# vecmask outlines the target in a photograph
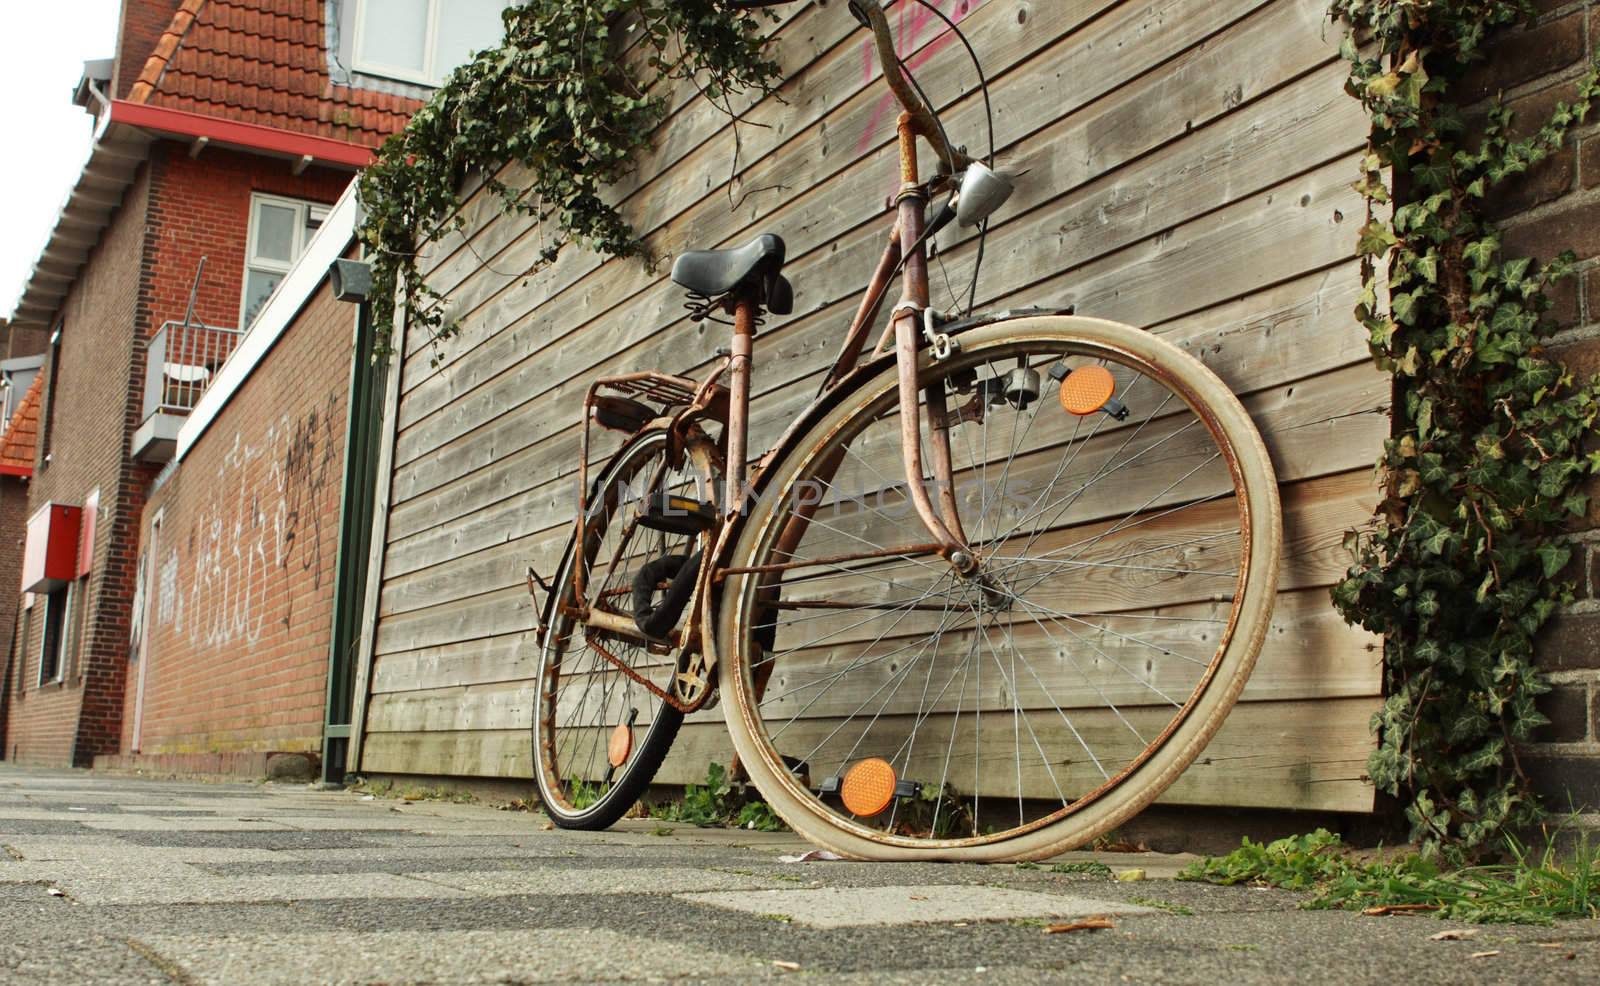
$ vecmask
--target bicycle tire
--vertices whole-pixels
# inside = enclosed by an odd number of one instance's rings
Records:
[[[610,459],[590,491],[589,539],[581,558],[575,534],[569,537],[544,615],[548,627],[533,695],[532,762],[538,792],[550,819],[561,829],[605,830],[629,811],[646,789],[669,751],[683,721],[684,715],[599,658],[591,647],[587,664],[577,665],[571,673],[587,676],[583,691],[575,697],[580,709],[591,701],[593,683],[606,675],[596,719],[607,719],[577,731],[556,725],[562,715],[561,659],[571,651],[575,634],[583,632],[571,617],[562,615],[556,599],[568,598],[573,588],[575,566],[581,562],[594,571],[615,572],[608,584],[586,586],[591,603],[597,593],[610,593],[615,599],[630,600],[632,569],[598,565],[619,512],[637,508],[627,485],[661,459],[664,463],[668,433],[663,430],[646,431],[632,439]],[[614,734],[620,728],[607,720],[615,689],[620,685],[622,702],[646,702],[650,718],[636,744],[631,742],[624,763],[613,768],[609,776],[592,776],[610,766],[609,761],[594,759],[608,729]],[[655,668],[651,683],[667,687],[676,658],[654,658],[643,648],[608,640],[602,647],[636,669]],[[710,459],[698,443],[691,443],[684,468],[691,474],[684,479],[700,483],[702,496],[714,498]],[[683,550],[699,550],[704,535],[675,537],[657,533],[658,544],[627,561],[646,563],[652,558]],[[584,747],[582,732],[593,731],[587,759],[581,768],[562,759],[575,760]],[[561,734],[578,733],[577,742],[562,741]],[[570,758],[561,757],[563,744],[576,755]],[[632,543],[618,539],[619,548]]]
[[[1135,431],[1133,425],[1112,425],[1106,437],[1099,436],[1116,400],[1103,406],[1104,415],[1096,415],[1096,433],[1087,436],[1069,461],[1075,462],[1091,442],[1099,442],[1094,455],[1104,456],[1091,479],[1071,493],[1070,507],[1094,499],[1084,492],[1118,469],[1149,470],[1155,475],[1153,463],[1136,464],[1135,460],[1154,449],[1175,455],[1191,446],[1202,445],[1208,435],[1218,450],[1203,462],[1223,461],[1225,486],[1231,484],[1230,490],[1182,501],[1191,491],[1211,488],[1185,480],[1179,492],[1171,495],[1179,506],[1169,508],[1155,498],[1097,534],[1098,527],[1065,527],[1072,536],[1088,531],[1080,540],[1064,542],[1070,548],[1092,538],[1093,545],[1118,544],[1133,528],[1141,528],[1137,536],[1148,539],[1164,527],[1177,527],[1205,518],[1198,530],[1222,532],[1200,538],[1201,547],[1193,547],[1192,531],[1181,535],[1192,539],[1159,550],[1189,544],[1188,551],[1229,557],[1229,510],[1238,512],[1237,572],[1186,569],[1183,576],[1162,576],[1180,583],[1188,575],[1234,585],[1226,628],[1216,631],[1219,641],[1187,699],[1153,742],[1146,740],[1129,716],[1137,718],[1159,703],[1145,695],[1148,704],[1120,710],[1105,689],[1136,691],[1140,676],[1118,663],[1131,681],[1123,681],[1095,662],[1104,683],[1094,686],[1100,696],[1140,742],[1149,744],[1138,754],[1124,756],[1114,763],[1126,765],[1114,776],[1073,724],[1071,718],[1089,715],[1067,707],[1072,701],[1089,702],[1072,694],[1056,699],[1027,656],[1018,667],[1020,630],[1033,633],[1036,642],[1049,639],[1063,654],[1078,646],[1069,640],[1065,649],[1047,625],[1047,621],[1070,627],[1048,613],[1057,613],[1087,626],[1089,622],[1102,622],[1104,631],[1118,620],[1186,620],[1210,625],[1224,622],[1216,617],[1146,615],[1144,610],[1130,609],[1133,615],[1095,613],[1096,621],[1086,621],[1024,598],[1043,582],[1066,577],[1049,574],[1070,564],[1118,569],[1148,568],[1168,571],[1153,560],[1143,567],[1113,560],[1076,562],[1083,549],[1066,558],[1030,560],[1028,546],[1047,536],[1059,540],[1062,535],[1048,524],[1065,523],[1058,512],[1016,555],[1000,554],[1021,537],[1015,524],[1001,532],[1001,518],[1006,508],[986,504],[979,513],[979,534],[992,509],[990,550],[995,560],[987,563],[1000,573],[977,590],[956,587],[925,591],[943,592],[943,613],[914,656],[900,657],[898,666],[890,657],[917,646],[915,633],[895,631],[912,641],[903,648],[874,650],[885,637],[881,631],[877,639],[855,654],[843,644],[812,645],[809,639],[788,645],[780,638],[770,655],[764,654],[756,632],[763,628],[772,634],[805,632],[791,629],[804,619],[780,624],[779,609],[762,607],[773,599],[770,579],[751,573],[728,575],[712,622],[715,632],[725,716],[739,760],[772,808],[799,833],[816,843],[853,859],[1005,861],[1045,858],[1090,842],[1097,836],[1107,833],[1158,798],[1195,759],[1233,707],[1249,676],[1269,626],[1283,532],[1273,467],[1261,438],[1237,397],[1207,367],[1170,343],[1134,327],[1074,316],[1023,317],[963,332],[958,338],[959,350],[951,359],[936,365],[926,353],[919,360],[925,385],[931,378],[945,381],[952,394],[970,372],[980,378],[985,371],[1003,383],[973,385],[981,395],[1002,392],[1011,379],[1000,372],[1014,356],[1017,372],[1033,369],[1036,354],[1041,358],[1037,370],[1067,366],[1072,361],[1086,366],[1091,361],[1131,379],[1137,371],[1169,389],[1168,402],[1174,394],[1182,401],[1172,413],[1164,411],[1168,403],[1155,406]],[[858,456],[872,472],[879,472],[865,459],[868,452],[876,452],[887,470],[899,470],[898,457],[885,439],[874,445],[869,429],[884,423],[895,424],[897,372],[891,361],[853,387],[798,437],[766,475],[755,505],[724,565],[734,569],[756,568],[772,562],[771,545],[793,514],[794,492],[812,469],[843,447],[841,456]],[[903,820],[898,829],[893,816],[904,808],[906,820],[919,813],[918,825],[926,825],[928,810],[916,801],[929,798],[932,776],[911,786],[911,796],[897,788],[878,814],[864,819],[844,800],[841,779],[848,781],[847,767],[865,762],[869,735],[883,734],[879,758],[894,767],[903,752],[904,770],[887,772],[890,781],[912,774],[930,760],[925,753],[920,761],[913,754],[917,752],[918,731],[928,722],[949,723],[950,744],[945,753],[945,776],[939,777],[933,794],[933,822],[925,834]],[[1009,680],[1005,674],[1005,664],[998,659],[1001,698],[1010,690],[1012,706],[1001,706],[1002,729],[1008,718],[1016,735],[1014,754],[992,755],[982,746],[982,717],[996,714],[982,708],[990,700],[982,690],[981,670],[986,666],[981,656],[974,662],[972,654],[1000,650],[990,629],[998,634],[1001,608],[1007,614],[1002,641],[1009,642],[1012,662]],[[896,586],[918,579],[934,585],[934,576],[917,556],[893,563],[901,568],[893,579],[879,569],[878,580],[891,588],[876,588],[890,599],[871,605],[881,611],[895,604],[902,610],[894,627],[914,612],[925,624],[933,619],[922,614],[938,604],[917,601],[931,596],[893,599]],[[947,696],[957,672],[953,669],[931,704],[930,697],[945,635],[960,631],[970,637],[959,699],[952,714]],[[1065,745],[1067,735],[1045,717],[1051,711],[1061,718],[1105,779],[1076,780],[1073,771],[1088,774],[1075,747],[1047,750],[1035,726],[1052,726]],[[959,729],[971,730],[971,722],[977,720],[976,738],[972,747],[970,793],[963,794],[949,779]],[[852,518],[864,532],[893,526],[868,515],[875,508],[854,506],[841,492],[845,465],[828,481],[833,508]],[[985,788],[1005,790],[1004,809],[1009,812],[1012,795],[1017,806],[1017,824],[1011,825],[1007,817],[999,831],[980,829]],[[1028,439],[1028,430],[1024,428],[1022,444],[1015,444],[999,477],[1002,487],[1010,477],[1014,463],[1041,458],[1047,468],[1053,435],[1034,436],[1046,451],[1018,453]],[[1029,408],[1036,408],[1028,428],[1045,412],[1050,384],[1040,388],[1032,404],[1019,397],[1015,406],[1002,396],[998,411],[985,412],[1001,418],[1012,406],[1018,419]],[[812,580],[811,593],[826,592],[829,579],[844,585],[872,575],[865,564],[854,570],[832,565],[844,574],[827,573]],[[892,702],[897,710],[910,707],[899,695],[912,675],[926,675],[918,705],[908,713],[887,714]],[[952,836],[939,830],[939,810],[948,801],[946,824],[957,818],[959,809],[970,813],[971,832]],[[876,703],[878,695],[893,684],[870,720],[865,720],[866,701],[853,712],[847,707],[879,677],[885,680],[869,698]],[[867,680],[853,692],[847,688],[848,701],[826,700],[825,694],[853,675]],[[1025,708],[1021,694],[1032,687],[1022,672],[1032,675],[1047,702]],[[966,695],[970,674],[976,667],[979,677],[968,719],[964,723],[961,699]],[[1035,797],[1042,784],[1036,781],[1046,771],[1060,797],[1059,809],[1050,798]],[[798,611],[805,606],[838,606],[828,599],[790,599],[785,594],[783,604]],[[1174,605],[1153,613],[1221,612],[1217,602],[1201,603],[1201,610]],[[826,553],[810,554],[805,540],[786,553],[786,560],[820,558]],[[968,439],[969,448],[982,448],[987,455],[993,441],[986,416],[976,446]],[[758,695],[756,663],[759,659],[763,681],[781,682],[784,688]],[[963,607],[981,614],[972,618],[971,626],[951,622],[951,613]],[[842,747],[858,725],[863,725],[855,746],[845,753],[833,752],[833,746]],[[1120,439],[1123,450],[1136,441],[1144,443],[1137,454],[1104,450]],[[1024,751],[1022,724],[1025,723],[1037,749],[1037,764],[1030,751]],[[1184,438],[1194,423],[1177,427],[1184,410],[1204,427]],[[1091,789],[1079,796],[1064,793],[1062,774],[1067,781]],[[808,753],[803,747],[837,720],[831,732]],[[906,517],[898,534],[921,528],[913,516]],[[1041,636],[1018,616],[1009,615],[1020,611],[1046,632]],[[1144,683],[1174,706],[1180,705],[1156,684]],[[1116,391],[1133,401],[1146,395],[1132,388]],[[1075,669],[1092,685],[1095,679],[1073,658]],[[1035,579],[1026,589],[1020,576],[1013,576],[1018,570]],[[917,663],[932,643],[932,655],[926,658],[926,672]],[[988,496],[989,473],[985,464],[982,496]],[[800,666],[785,678],[784,660]],[[963,421],[952,428],[952,447],[957,441],[956,432],[967,426]],[[780,584],[780,591],[791,592],[798,579]],[[1060,457],[1064,464],[1072,441],[1062,445]],[[1052,488],[1066,466],[1056,464]],[[779,729],[780,708],[791,715]],[[1099,635],[1104,647],[1114,647],[1111,637]],[[1004,490],[995,490],[993,496],[996,504],[1006,495]],[[1122,735],[1115,723],[1103,735]],[[859,454],[850,445],[865,442],[865,451]],[[1169,671],[1148,672],[1152,682]],[[835,710],[831,718],[809,709]],[[859,534],[849,535],[868,544],[877,544]],[[1014,441],[1019,430],[1015,419],[1010,430]],[[1132,630],[1117,635],[1138,641]],[[794,711],[801,698],[808,698],[802,711]],[[1189,512],[1179,523],[1166,518]],[[808,697],[802,691],[807,688],[822,688]],[[1136,740],[1122,739],[1123,745],[1134,747]],[[1037,496],[1041,500],[1052,491],[1048,487]],[[1028,761],[1030,772],[1026,780],[1023,764]],[[859,638],[866,638],[871,630],[859,631]],[[1101,657],[1110,657],[1102,647],[1097,647]],[[972,536],[974,547],[979,547],[979,535]],[[996,796],[989,795],[991,815]],[[1059,362],[1047,365],[1058,351]],[[840,598],[855,598],[840,589]],[[918,566],[905,575],[906,564]],[[1123,512],[1120,503],[1110,517]],[[824,545],[831,534],[819,535]],[[1205,481],[1212,482],[1208,464]],[[890,813],[886,828],[882,814]],[[807,531],[819,530],[815,521]],[[842,623],[843,615],[830,618]],[[757,597],[765,585],[768,593]],[[1192,459],[1200,453],[1185,452]],[[861,603],[863,613],[869,604]]]

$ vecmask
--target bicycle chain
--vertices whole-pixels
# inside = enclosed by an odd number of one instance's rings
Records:
[[[678,711],[687,714],[696,710],[692,705],[683,702],[655,684],[633,669],[619,658],[612,654],[596,641],[586,636],[585,642],[587,646],[598,654],[605,660],[614,665],[628,677],[641,685],[648,691],[668,704]]]

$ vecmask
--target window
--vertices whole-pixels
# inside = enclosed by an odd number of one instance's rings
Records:
[[[69,589],[68,623],[65,632],[68,636],[65,644],[62,665],[67,675],[75,681],[82,679],[81,654],[88,611],[89,577],[85,575],[79,578]]]
[[[455,68],[477,51],[498,46],[504,34],[500,13],[508,4],[504,0],[386,0],[357,0],[353,67],[360,72],[436,86]]]
[[[252,201],[247,243],[247,257],[243,291],[240,328],[248,328],[320,227],[330,211],[328,207],[298,200],[255,194]]]
[[[71,587],[53,591],[46,596],[43,631],[41,638],[39,685],[62,681],[64,672],[63,651],[63,638],[70,623]]]
[[[25,692],[25,671],[30,625],[31,627],[33,598],[31,593],[24,593],[22,606],[17,615],[15,623],[12,662],[16,667],[15,685],[14,694],[21,695]]]

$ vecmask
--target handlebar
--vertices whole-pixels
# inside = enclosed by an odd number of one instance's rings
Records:
[[[848,0],[848,8],[857,21],[873,33],[877,55],[885,80],[902,106],[911,118],[914,130],[928,140],[945,168],[951,172],[963,170],[973,160],[949,144],[931,109],[918,94],[902,70],[892,34],[881,0]],[[726,7],[742,10],[769,7],[792,2],[796,0],[721,0]]]

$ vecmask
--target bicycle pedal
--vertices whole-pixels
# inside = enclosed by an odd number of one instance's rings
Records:
[[[649,499],[639,522],[647,528],[665,533],[692,536],[708,530],[716,524],[718,517],[715,505],[691,498],[658,491]]]
[[[894,787],[894,798],[917,798],[920,794],[923,786],[918,782],[905,779],[898,779]],[[835,775],[830,777],[823,779],[816,789],[819,795],[827,795],[838,794],[843,785],[843,775]]]

